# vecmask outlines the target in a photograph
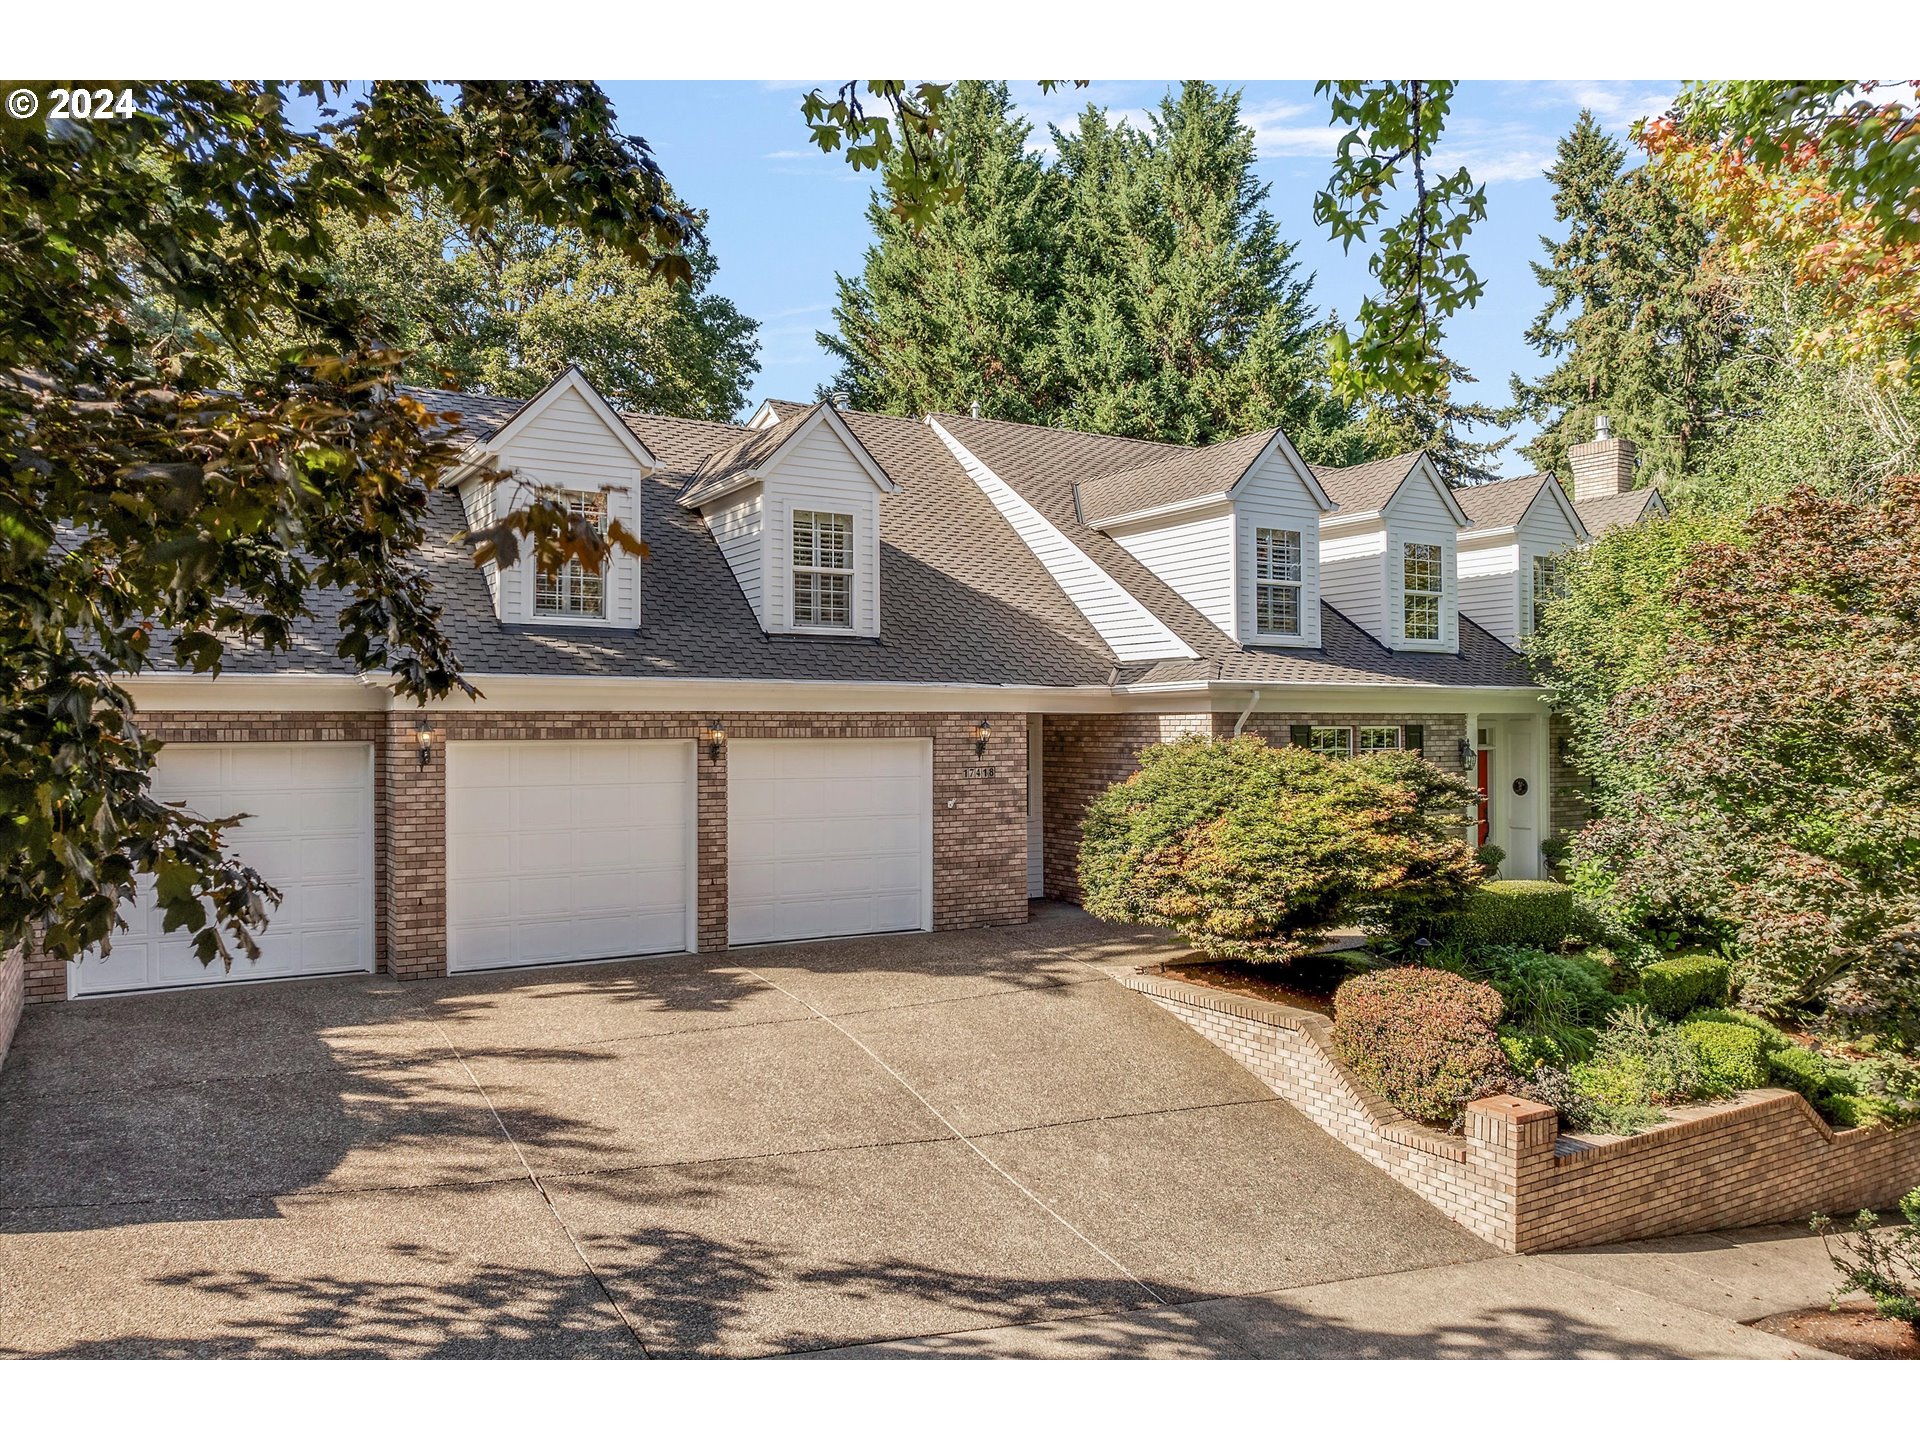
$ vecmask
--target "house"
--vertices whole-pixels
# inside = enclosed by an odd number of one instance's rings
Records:
[[[285,892],[255,961],[203,968],[141,901],[109,954],[69,965],[29,957],[28,993],[38,1000],[279,977],[383,970],[401,978],[853,934],[1017,924],[1038,895],[1073,899],[1082,807],[1162,738],[1249,732],[1339,755],[1402,746],[1483,781],[1483,822],[1516,876],[1540,873],[1539,845],[1574,794],[1507,623],[1463,588],[1461,557],[1477,552],[1473,513],[1417,455],[1341,471],[1310,467],[1277,430],[1197,448],[950,415],[911,419],[774,401],[742,426],[618,412],[572,369],[530,400],[418,391],[464,441],[462,461],[431,496],[426,564],[451,638],[481,696],[417,708],[334,654],[339,597],[322,595],[286,653],[235,652],[219,679],[160,671],[130,681],[146,732],[163,741],[156,793],[212,814],[247,813],[234,845]],[[480,570],[450,537],[503,511],[529,482],[559,487],[594,524],[618,519],[647,542],[647,555],[541,573],[530,557]]]
[[[1596,537],[1611,528],[1670,513],[1666,503],[1655,487],[1636,488],[1637,448],[1632,441],[1612,435],[1610,417],[1597,416],[1594,441],[1569,447],[1568,456],[1573,482],[1573,504],[1586,531]]]

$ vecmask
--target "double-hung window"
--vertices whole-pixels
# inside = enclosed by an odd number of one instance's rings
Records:
[[[1353,756],[1353,729],[1346,726],[1311,726],[1309,733],[1309,746],[1314,752],[1329,757],[1345,759]]]
[[[853,553],[853,517],[849,514],[796,510],[792,517],[792,624],[797,628],[852,629]]]
[[[1256,630],[1258,635],[1298,637],[1301,633],[1302,537],[1298,531],[1257,527],[1255,537]]]
[[[605,588],[602,574],[571,560],[556,568],[536,571],[534,606],[536,615],[575,618],[605,618]],[[605,492],[565,492],[564,501],[571,516],[585,520],[595,531],[605,534],[607,516]]]
[[[1542,626],[1547,605],[1559,595],[1561,580],[1561,557],[1557,554],[1533,556],[1531,568],[1530,631],[1537,632]]]
[[[1363,754],[1372,752],[1398,750],[1404,747],[1401,727],[1395,726],[1363,726],[1358,728],[1358,751]]]
[[[1403,638],[1408,641],[1436,641],[1442,638],[1443,551],[1438,544],[1406,543],[1403,547]]]

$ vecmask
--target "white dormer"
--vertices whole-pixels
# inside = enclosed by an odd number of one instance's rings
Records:
[[[616,519],[636,536],[642,534],[642,481],[659,463],[579,370],[570,367],[490,436],[469,446],[464,468],[470,471],[489,466],[513,473],[497,482],[471,474],[457,485],[470,527],[481,527],[527,502],[535,485],[563,490],[573,510],[604,528]],[[489,565],[484,572],[502,623],[637,628],[641,619],[642,560],[616,551],[597,574],[570,563],[562,572],[538,574],[530,552],[505,569]]]
[[[897,487],[831,406],[818,403],[756,427],[743,439],[707,458],[680,502],[703,516],[763,629],[769,633],[876,637],[880,630],[880,498]]]
[[[1195,450],[1179,450],[1144,466],[1083,482],[1075,488],[1084,520],[1110,536],[1225,634],[1245,645],[1313,648],[1320,644],[1319,520],[1332,503],[1317,478],[1280,431],[1274,430]]]
[[[1516,646],[1537,628],[1538,608],[1557,586],[1562,555],[1589,537],[1565,491],[1548,475],[1532,476],[1465,487],[1454,494],[1471,522],[1459,535],[1460,608],[1469,618],[1507,644]]]
[[[1468,523],[1465,513],[1426,455],[1417,452],[1359,466],[1314,471],[1339,508],[1321,521],[1321,585],[1324,598],[1389,649],[1451,653],[1459,648],[1458,530]]]

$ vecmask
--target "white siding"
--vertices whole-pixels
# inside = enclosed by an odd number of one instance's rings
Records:
[[[877,637],[880,628],[879,561],[879,488],[832,429],[822,421],[763,475],[764,508],[763,623],[770,632],[791,630],[791,516],[795,511],[815,510],[852,515],[854,528],[855,570],[852,634]]]
[[[583,491],[609,490],[608,521],[618,519],[636,535],[643,533],[639,502],[642,473],[629,451],[580,393],[569,390],[559,394],[498,455],[499,466],[515,471],[517,480]],[[605,618],[596,621],[534,615],[534,564],[529,554],[500,577],[495,597],[502,621],[634,628],[641,620],[641,560],[619,552],[608,560]],[[520,503],[518,483],[510,479],[501,502],[509,506]]]
[[[495,485],[488,483],[470,482],[461,488],[460,493],[468,530],[478,530],[492,525],[495,518]],[[481,568],[497,615],[500,607],[498,565],[490,561]]]
[[[767,623],[763,605],[762,577],[764,554],[762,486],[756,484],[725,498],[723,502],[704,510],[703,515],[715,540],[763,629]]]
[[[1518,635],[1521,589],[1517,545],[1508,541],[1461,545],[1457,561],[1460,611],[1498,638],[1511,645]]]
[[[1294,468],[1276,450],[1244,481],[1235,497],[1237,539],[1235,628],[1228,631],[1245,644],[1318,646],[1321,642],[1320,607],[1321,583],[1319,507]],[[1294,530],[1302,536],[1302,635],[1296,639],[1258,635],[1255,596],[1255,532],[1261,528]]]
[[[1383,601],[1386,536],[1384,526],[1374,523],[1356,531],[1330,536],[1323,534],[1320,541],[1320,579],[1322,596],[1332,606],[1384,644],[1391,643],[1385,629],[1385,613]]]
[[[1385,512],[1388,542],[1385,571],[1387,609],[1393,648],[1441,651],[1458,650],[1457,524],[1440,495],[1418,470],[1390,501]],[[1439,642],[1406,640],[1402,632],[1403,545],[1410,543],[1437,544],[1442,550],[1443,588],[1441,608],[1442,637]]]
[[[1579,543],[1573,527],[1562,509],[1543,488],[1542,492],[1529,507],[1518,527],[1516,592],[1518,634],[1531,634],[1533,560],[1536,556],[1569,552]]]
[[[931,426],[968,473],[1114,653],[1122,661],[1168,658],[1195,658],[1195,653],[1081,550],[937,423]]]
[[[1183,518],[1151,529],[1108,533],[1124,548],[1228,636],[1235,630],[1233,570],[1234,519],[1232,509],[1223,505],[1200,516]]]

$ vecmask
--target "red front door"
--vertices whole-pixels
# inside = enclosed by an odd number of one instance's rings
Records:
[[[1488,843],[1490,832],[1489,797],[1489,751],[1483,747],[1477,751],[1477,844],[1483,846]]]

